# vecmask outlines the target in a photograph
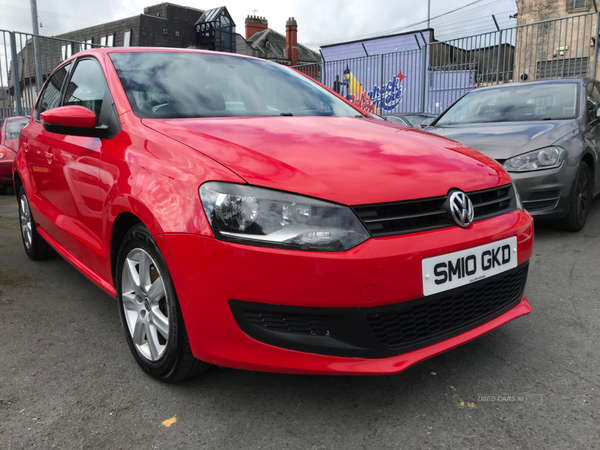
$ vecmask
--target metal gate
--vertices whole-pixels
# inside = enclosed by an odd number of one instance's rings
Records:
[[[45,80],[59,63],[74,54],[84,49],[100,46],[89,43],[80,42],[58,38],[32,35],[32,34],[0,30],[0,123],[7,117],[18,115],[28,115],[32,112],[39,90]],[[39,56],[36,59],[36,46]]]
[[[598,53],[599,13],[590,13],[534,23],[502,30],[440,42],[421,43],[420,48],[401,52],[322,62],[321,64],[295,67],[301,71],[312,76],[366,110],[380,114],[393,114],[423,112],[438,114],[467,92],[476,88],[504,83],[552,78],[587,77],[595,78],[598,72]]]

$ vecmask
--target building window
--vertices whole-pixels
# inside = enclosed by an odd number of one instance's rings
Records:
[[[61,57],[63,61],[71,57],[72,55],[72,44],[70,43],[66,44],[63,44],[61,47]]]
[[[102,36],[100,40],[100,45],[104,47],[105,46],[112,47],[114,44],[114,34],[112,34],[110,35]]]
[[[585,11],[590,9],[592,2],[589,0],[566,0],[566,8],[568,13]]]
[[[180,32],[179,31],[175,31],[175,35],[176,37],[180,37]]]
[[[131,44],[131,31],[129,30],[124,32],[124,41],[123,46],[125,47],[129,47]]]
[[[163,34],[167,35],[168,33],[168,29],[164,28],[163,30]]]
[[[589,68],[590,66],[588,57],[583,57],[577,58],[547,61],[538,61],[537,66],[537,79],[571,78],[587,77],[589,74]]]

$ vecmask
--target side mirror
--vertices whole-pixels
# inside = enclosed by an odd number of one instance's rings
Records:
[[[435,119],[436,118],[429,118],[425,120],[420,125],[422,129],[424,129],[431,125]]]
[[[59,134],[103,138],[107,136],[108,126],[96,126],[97,120],[97,116],[90,110],[84,107],[75,105],[56,108],[43,112],[40,116],[43,127],[46,131]]]

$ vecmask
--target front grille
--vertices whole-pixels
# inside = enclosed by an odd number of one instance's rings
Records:
[[[554,208],[557,204],[560,199],[561,192],[558,188],[554,190],[548,190],[536,192],[531,194],[528,199],[523,201],[524,208],[530,212],[537,211]]]
[[[449,227],[456,225],[446,208],[447,196],[381,204],[355,206],[353,209],[373,237],[380,237],[406,234]],[[475,221],[486,219],[501,215],[516,209],[516,202],[514,197],[513,186],[510,184],[503,186],[486,190],[469,192],[467,194],[473,203],[475,215]]]
[[[449,291],[418,299],[384,306],[359,308],[334,308],[302,307],[229,300],[231,310],[240,328],[253,339],[282,348],[324,355],[370,358],[383,358],[397,355],[431,345],[474,328],[502,314],[517,305],[523,296],[529,264],[525,264],[504,273]]]
[[[433,300],[423,299],[402,304],[396,309],[382,313],[368,314],[367,319],[369,327],[378,340],[387,348],[397,350],[435,339],[466,327],[498,312],[513,304],[522,297],[525,285],[527,269],[522,268],[516,271],[476,283],[471,288],[455,290],[437,297]]]

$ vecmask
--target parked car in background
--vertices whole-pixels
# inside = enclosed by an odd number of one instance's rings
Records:
[[[45,82],[31,120],[21,133],[21,147],[14,164],[23,244],[29,258],[40,259],[53,255],[52,248],[117,300],[125,337],[136,361],[145,372],[162,381],[176,381],[200,373],[212,364],[251,370],[321,374],[391,374],[471,340],[532,310],[524,294],[534,235],[532,217],[524,211],[509,175],[497,163],[464,145],[366,116],[362,111],[305,76],[279,64],[238,55],[179,49],[138,48],[93,49],[81,52],[60,65]]]
[[[404,115],[387,115],[382,117],[391,122],[397,123],[412,127],[419,128],[424,121],[427,120],[434,119],[437,115],[427,114],[408,114]]]
[[[590,79],[565,79],[534,82],[507,84],[474,90],[464,96],[432,122],[426,130],[465,144],[498,161],[508,171],[515,182],[525,207],[535,218],[552,220],[559,228],[577,232],[584,227],[592,199],[600,192],[600,119],[599,115],[600,93],[598,82]]]
[[[6,193],[7,187],[13,185],[13,162],[18,149],[18,143],[20,131],[28,122],[30,118],[23,116],[17,116],[5,119],[0,126],[0,194]]]

